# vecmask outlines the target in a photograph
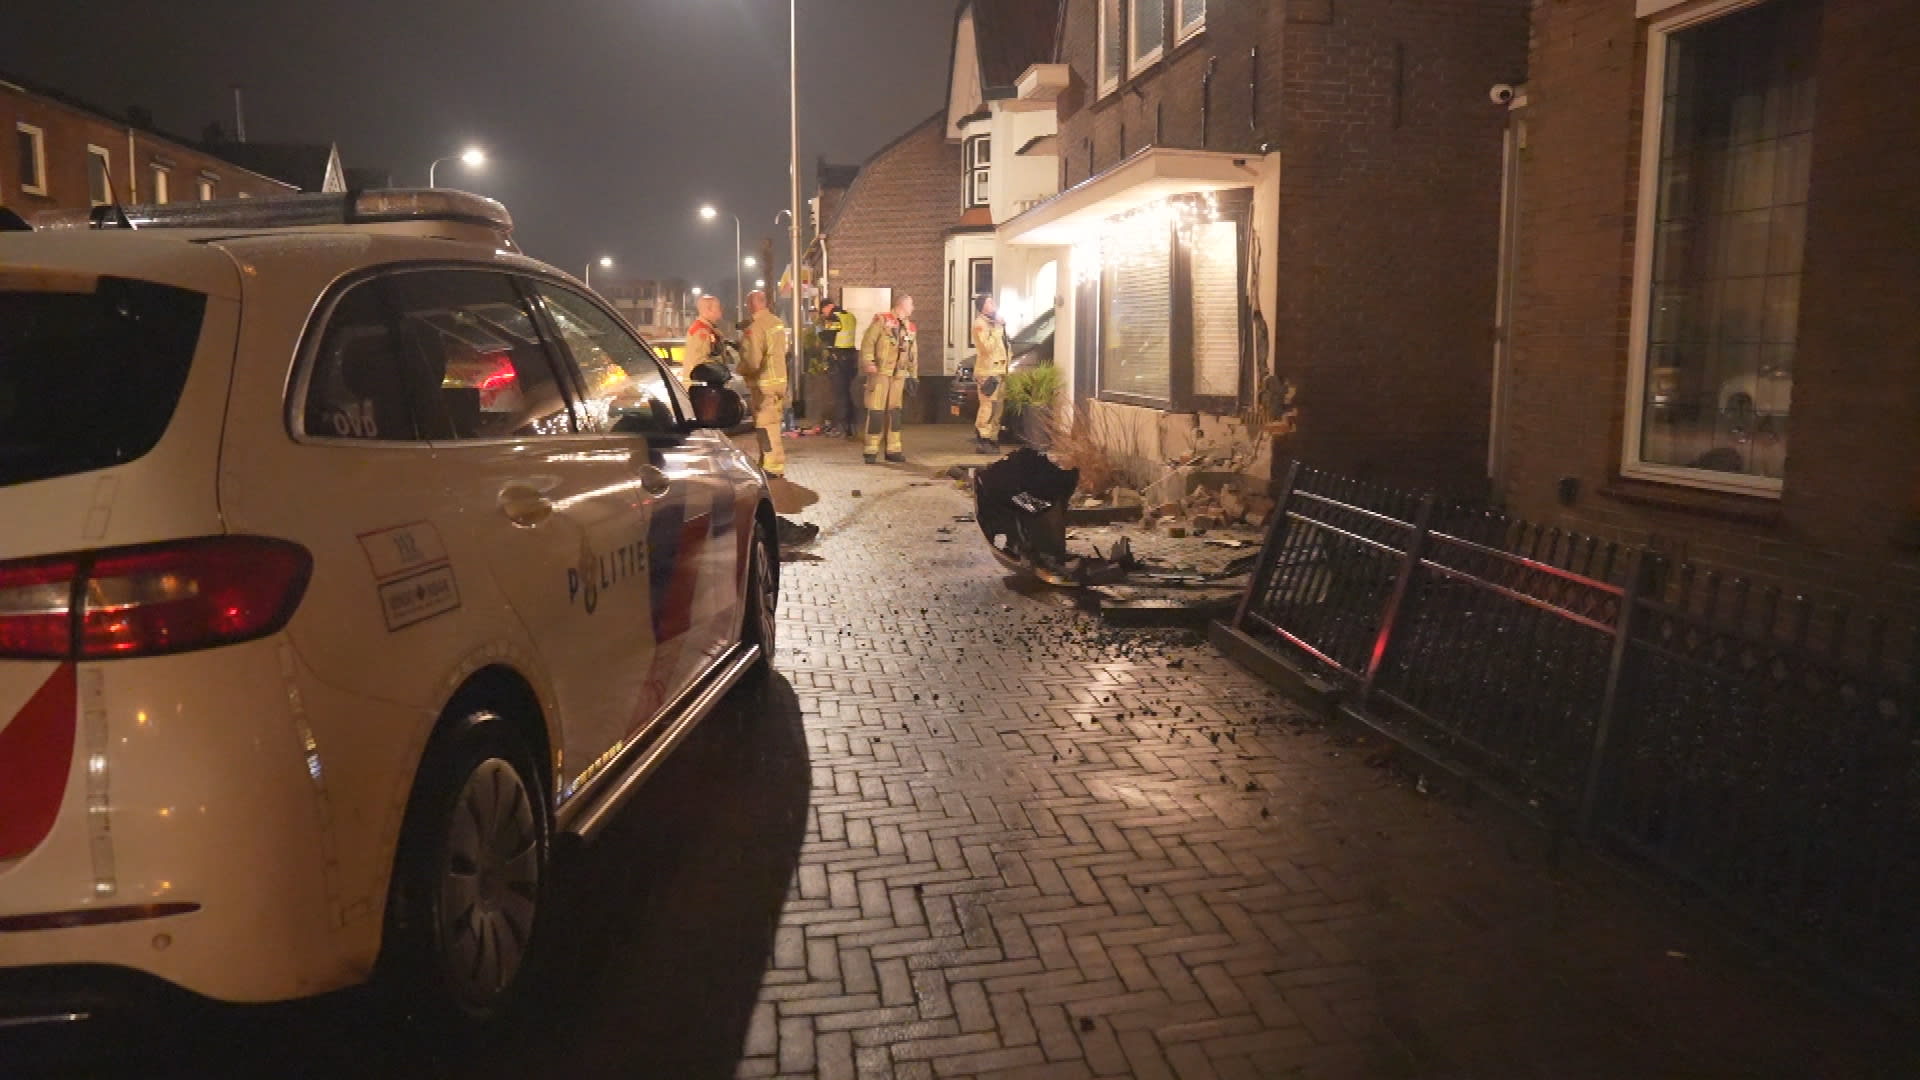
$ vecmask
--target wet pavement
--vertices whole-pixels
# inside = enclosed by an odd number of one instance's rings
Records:
[[[103,1029],[50,1046],[0,1042],[0,1076],[39,1075],[25,1055],[70,1063],[51,1075],[120,1076],[1052,1078],[1914,1076],[1894,1022],[1762,962],[1653,893],[1583,856],[1551,862],[1537,834],[1431,793],[1377,748],[1321,727],[1187,633],[1109,630],[1056,592],[1010,580],[969,523],[970,500],[938,471],[965,460],[963,426],[909,431],[909,466],[866,467],[846,439],[799,439],[790,444],[792,481],[819,497],[801,516],[824,526],[822,539],[783,567],[779,678],[710,718],[585,857],[568,866],[535,1008],[487,1046],[424,1043],[364,993],[275,1009],[196,1012],[140,1033]]]

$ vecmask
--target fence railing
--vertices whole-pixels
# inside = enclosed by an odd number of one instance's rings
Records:
[[[1885,994],[1920,1001],[1920,921],[1911,914],[1920,874],[1920,631],[1880,616],[1858,617],[1712,570],[1664,561],[1646,550],[1548,529],[1509,517],[1294,466],[1233,628],[1262,647],[1303,657],[1346,688],[1349,713],[1523,800],[1553,823],[1625,849],[1715,898],[1729,912]]]

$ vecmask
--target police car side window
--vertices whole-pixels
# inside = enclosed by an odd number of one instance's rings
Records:
[[[578,372],[580,395],[578,404],[580,430],[596,432],[668,433],[678,429],[678,417],[666,376],[648,349],[621,323],[583,295],[542,281],[532,285],[544,303]]]
[[[420,412],[426,438],[445,441],[566,434],[573,432],[571,417],[546,346],[537,331],[530,311],[507,275],[485,270],[436,269],[395,273],[386,279],[393,301],[401,353],[422,371],[425,390]]]
[[[413,412],[413,404],[431,390],[425,373],[400,349],[377,281],[363,281],[349,288],[335,304],[312,362],[303,409],[303,431],[309,437],[411,442],[422,437]]]

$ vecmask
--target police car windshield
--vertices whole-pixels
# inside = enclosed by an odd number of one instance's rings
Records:
[[[132,461],[152,450],[164,432],[177,405],[199,336],[206,297],[189,290],[115,277],[45,278],[0,272],[0,487],[91,471]]]

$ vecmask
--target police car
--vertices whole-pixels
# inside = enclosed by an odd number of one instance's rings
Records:
[[[719,432],[743,419],[720,369],[683,388],[613,310],[571,278],[514,251],[506,209],[478,196],[435,190],[130,207],[0,233],[0,989],[34,985],[51,971],[121,969],[224,1002],[266,1002],[320,993],[382,976],[433,1017],[482,1024],[508,1007],[540,928],[553,848],[592,835],[730,687],[769,664],[778,586],[774,512],[759,472]],[[12,993],[0,1026],[85,1011]]]

